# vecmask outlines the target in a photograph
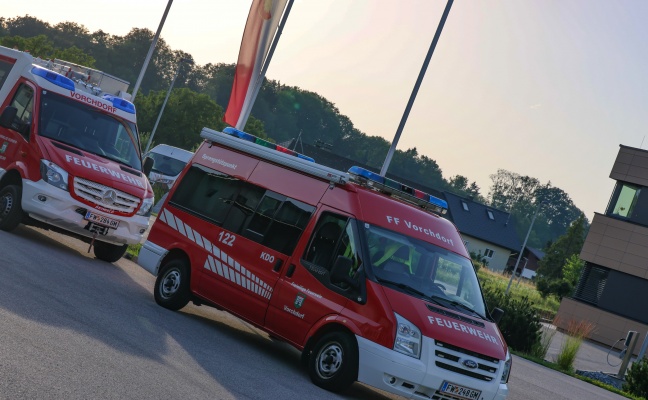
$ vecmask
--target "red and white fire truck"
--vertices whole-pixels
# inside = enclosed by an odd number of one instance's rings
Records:
[[[305,156],[229,127],[220,132],[204,128],[200,135],[205,139],[171,190],[139,254],[138,263],[155,276],[154,297],[157,304],[175,311],[192,302],[221,308],[300,349],[312,382],[331,391],[341,391],[357,380],[386,391],[414,399],[505,399],[508,393],[507,383],[511,368],[511,358],[505,342],[485,304],[471,260],[454,224],[438,215],[447,209],[447,202],[355,166],[345,173],[316,163]]]
[[[42,60],[24,52],[0,46],[0,229],[10,231],[22,222],[67,234],[92,243],[96,257],[109,262],[117,261],[125,252],[128,244],[139,243],[149,224],[150,210],[153,204],[153,193],[145,172],[142,161],[134,105],[126,99],[128,83],[100,71],[59,60]]]

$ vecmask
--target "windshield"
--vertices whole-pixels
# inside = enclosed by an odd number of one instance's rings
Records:
[[[435,245],[365,223],[364,232],[370,257],[370,267],[377,281],[396,290],[420,297],[445,307],[485,318],[485,307],[475,271],[470,260]]]
[[[138,148],[136,125],[101,112],[90,106],[47,91],[43,89],[41,98],[39,128],[39,135],[76,147],[80,149],[109,159],[141,171],[142,167]]]
[[[168,156],[153,152],[150,152],[147,156],[153,159],[154,163],[152,171],[168,176],[173,177],[179,175],[187,163],[183,161]]]

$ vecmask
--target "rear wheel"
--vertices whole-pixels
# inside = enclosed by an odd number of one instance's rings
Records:
[[[357,345],[353,337],[347,333],[341,332],[331,332],[321,337],[314,346],[308,360],[308,369],[309,375],[313,383],[327,390],[334,392],[339,392],[345,390],[357,379],[358,367],[358,352]]]
[[[189,289],[189,267],[185,261],[177,259],[168,262],[161,268],[156,280],[154,288],[154,297],[157,304],[165,308],[176,311],[187,305],[191,297]]]
[[[104,242],[99,241],[95,241],[93,247],[95,256],[99,259],[110,263],[114,262],[120,259],[126,252],[128,245],[116,245]]]
[[[0,229],[6,231],[10,231],[16,228],[20,223],[22,219],[21,197],[22,191],[20,186],[14,185],[8,185],[0,189]]]

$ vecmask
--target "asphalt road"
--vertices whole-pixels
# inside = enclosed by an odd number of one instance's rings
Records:
[[[273,341],[265,334],[230,315],[211,308],[189,305],[179,312],[171,312],[156,305],[152,297],[153,277],[131,261],[123,259],[112,265],[98,260],[86,252],[87,246],[79,241],[40,230],[20,226],[14,233],[0,232],[0,399],[360,399],[386,400],[399,398],[357,383],[340,397],[313,385],[299,363],[299,352],[284,343]],[[582,400],[624,398],[596,387],[515,357],[509,400],[571,399]]]

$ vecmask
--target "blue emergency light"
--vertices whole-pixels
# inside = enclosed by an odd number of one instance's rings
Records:
[[[291,150],[285,147],[281,146],[275,144],[257,137],[248,133],[239,130],[232,127],[225,127],[222,132],[235,137],[278,151],[285,154],[291,155],[304,160],[312,162],[316,161],[312,158],[304,155]]]
[[[115,108],[119,109],[128,113],[135,114],[135,107],[133,103],[122,98],[113,95],[107,94],[103,94],[102,98],[112,103]]]
[[[39,76],[56,85],[75,92],[75,87],[74,82],[70,79],[62,75],[57,73],[37,66],[33,66],[31,71],[34,75]]]
[[[416,204],[427,210],[442,214],[446,214],[448,206],[446,201],[398,182],[357,166],[353,166],[348,171],[349,175],[358,183],[364,186],[370,187],[380,191]]]

